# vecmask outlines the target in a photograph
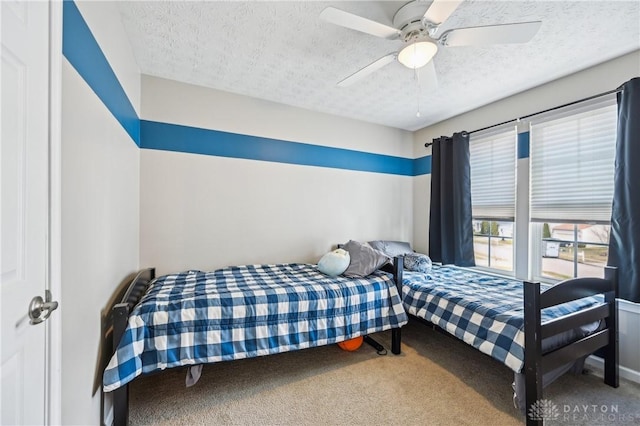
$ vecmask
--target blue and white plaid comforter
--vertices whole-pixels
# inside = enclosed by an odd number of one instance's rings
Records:
[[[425,319],[506,365],[517,373],[521,372],[524,365],[524,318],[523,285],[521,281],[493,276],[450,266],[433,265],[432,271],[426,274],[405,271],[403,277],[403,303],[409,314]],[[603,299],[596,297],[577,300],[542,310],[542,322],[600,303]]]
[[[339,277],[332,278],[319,272],[314,264],[278,264],[274,265],[250,265],[225,268],[211,272],[191,271],[160,277],[151,284],[147,293],[130,314],[127,328],[115,353],[104,372],[103,383],[104,391],[111,391],[127,383],[140,374],[172,367],[254,357],[330,344],[359,336],[402,326],[408,321],[391,274],[378,271],[363,279]]]

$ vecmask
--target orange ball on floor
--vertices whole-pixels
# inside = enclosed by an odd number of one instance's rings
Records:
[[[340,342],[337,343],[340,348],[346,351],[354,351],[356,350],[362,345],[363,341],[363,336],[360,336],[355,338]]]

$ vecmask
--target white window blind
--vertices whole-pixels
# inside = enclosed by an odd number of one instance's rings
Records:
[[[515,216],[516,164],[516,153],[517,137],[515,126],[510,126],[509,128],[491,132],[490,134],[470,135],[470,162],[471,182],[472,216],[477,219],[499,219],[513,221]]]
[[[530,187],[530,198],[531,220],[536,221],[572,223],[581,222],[609,222],[611,218],[611,207],[613,195],[614,164],[617,121],[617,113],[615,98],[608,97],[586,105],[576,107],[543,117],[531,122]]]

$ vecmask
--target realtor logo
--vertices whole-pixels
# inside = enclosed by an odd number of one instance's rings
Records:
[[[538,400],[529,408],[528,415],[531,420],[557,420],[560,416],[560,411],[557,406],[551,400],[541,399],[543,400]]]

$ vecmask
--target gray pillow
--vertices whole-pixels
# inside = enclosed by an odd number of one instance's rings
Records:
[[[413,253],[413,250],[408,242],[395,241],[381,240],[371,241],[370,240],[369,245],[373,248],[380,251],[391,258],[409,253]]]
[[[350,240],[342,248],[348,251],[350,256],[350,263],[343,275],[351,277],[363,277],[372,273],[391,260],[390,258],[383,253],[374,249],[368,244]]]

